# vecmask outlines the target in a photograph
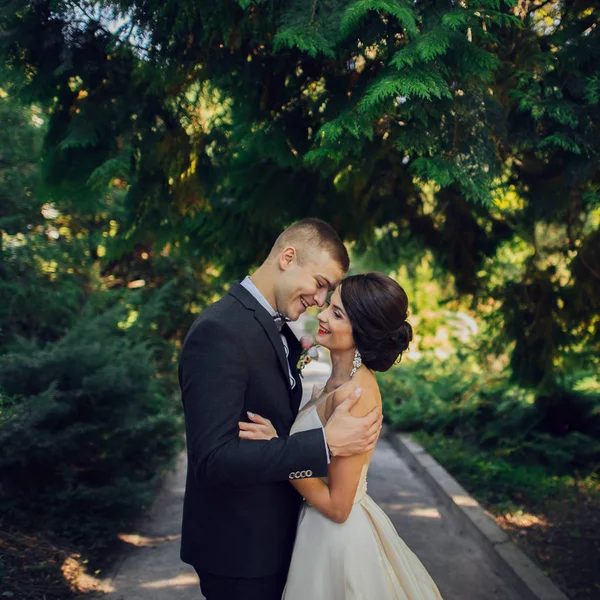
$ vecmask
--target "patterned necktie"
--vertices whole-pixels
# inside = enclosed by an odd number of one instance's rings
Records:
[[[283,326],[288,320],[284,315],[280,313],[276,313],[273,317],[273,319],[278,330],[280,333],[283,327]]]

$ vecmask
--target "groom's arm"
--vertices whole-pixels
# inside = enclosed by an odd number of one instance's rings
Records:
[[[213,484],[229,484],[240,485],[288,480],[293,478],[326,476],[327,472],[327,453],[322,429],[317,429],[266,441],[240,440],[238,423],[244,414],[244,399],[250,371],[249,362],[237,336],[223,324],[207,320],[198,323],[185,342],[180,363],[180,382],[184,407],[188,449],[194,472],[198,480]]]

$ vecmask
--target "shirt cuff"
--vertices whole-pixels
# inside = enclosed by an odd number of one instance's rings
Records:
[[[329,465],[331,461],[331,457],[328,444],[327,445],[327,441],[324,428],[322,428],[324,441],[325,443],[325,447],[327,460],[327,464]]]

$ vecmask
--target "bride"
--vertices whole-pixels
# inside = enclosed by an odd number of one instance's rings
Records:
[[[326,479],[310,478],[290,482],[305,499],[300,513],[296,539],[283,600],[442,600],[435,584],[419,560],[397,534],[393,525],[383,511],[367,494],[367,473],[372,452],[364,455],[332,458]],[[318,316],[319,328],[315,342],[331,350],[332,372],[324,388],[315,386],[311,399],[298,414],[290,435],[324,425],[335,409],[344,386],[359,386],[363,393],[351,413],[362,417],[382,401],[374,371],[385,371],[398,361],[412,339],[412,328],[406,320],[408,301],[405,291],[392,279],[376,272],[345,278],[332,294],[329,304]],[[261,420],[269,426],[257,428],[255,433],[261,432],[260,440],[278,436],[266,418]]]

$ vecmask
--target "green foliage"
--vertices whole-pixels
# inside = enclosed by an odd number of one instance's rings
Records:
[[[7,58],[5,73],[22,93],[54,106],[46,145],[47,183],[74,194],[99,194],[98,173],[118,155],[120,165],[129,164],[128,243],[142,239],[145,231],[163,229],[171,239],[181,239],[195,226],[204,255],[224,259],[211,243],[203,239],[219,228],[221,241],[235,234],[240,219],[247,230],[257,229],[266,205],[276,203],[281,216],[267,218],[258,246],[266,246],[283,222],[317,211],[350,237],[369,235],[361,222],[340,215],[340,207],[354,201],[396,167],[384,158],[395,146],[425,160],[433,158],[428,138],[438,139],[435,152],[460,171],[459,186],[464,184],[470,196],[485,200],[494,174],[495,154],[486,155],[487,171],[480,168],[483,156],[456,153],[455,127],[439,123],[442,114],[464,114],[453,88],[481,89],[499,64],[487,50],[465,42],[467,31],[479,24],[480,46],[495,38],[485,30],[510,22],[498,3],[481,2],[468,10],[468,18],[450,28],[443,24],[443,15],[459,10],[440,5],[433,14],[429,7],[393,0],[359,0],[352,2],[300,0],[277,4],[216,2],[209,5],[180,5],[172,14],[165,6],[105,4],[95,18],[88,17],[73,25],[69,7],[57,5],[47,7],[56,26],[52,38],[56,59],[44,77],[24,85],[21,74],[24,67],[38,65],[36,37],[30,35],[44,18],[45,9],[24,5],[16,18],[5,16],[0,27],[23,36],[7,36],[1,50]],[[216,90],[229,107],[230,121],[217,123],[198,109],[207,96],[189,94],[198,88]],[[310,181],[310,194],[302,188],[282,207],[277,182],[281,175]],[[124,26],[114,35],[107,28],[111,9],[121,13],[138,36],[123,37]],[[385,198],[371,193],[370,207],[378,224],[386,223]],[[466,144],[492,134],[490,129],[471,130],[466,123],[460,129]],[[339,168],[355,170],[350,183],[341,193],[335,182]],[[243,272],[256,257],[235,255],[235,267]],[[263,130],[274,143],[270,150],[252,139]],[[417,60],[404,63],[394,58],[412,49]],[[247,181],[253,182],[256,194],[247,194]],[[365,184],[356,184],[359,171],[365,174]],[[474,124],[480,116],[469,109]],[[278,168],[288,171],[270,177]],[[335,203],[323,202],[334,195]]]
[[[580,481],[569,475],[557,475],[551,470],[540,465],[515,463],[498,456],[495,452],[485,451],[460,439],[449,438],[441,434],[432,434],[418,433],[415,438],[458,479],[484,505],[494,507],[494,511],[501,514],[518,512],[525,501],[532,510],[542,507],[549,498],[558,498],[564,501],[576,495],[578,485]],[[593,474],[582,478],[591,485],[597,485]]]
[[[368,90],[358,108],[369,110],[385,101],[400,96],[408,100],[414,96],[424,100],[430,100],[434,97],[440,99],[444,96],[451,99],[451,95],[448,90],[447,85],[441,76],[436,73],[414,68],[409,72],[398,75],[387,75],[375,81]]]
[[[98,559],[121,527],[150,502],[155,486],[182,446],[182,423],[176,378],[177,345],[197,313],[219,288],[219,273],[187,244],[160,245],[152,238],[123,254],[118,236],[125,211],[123,186],[114,175],[123,173],[123,164],[116,159],[95,174],[111,184],[92,209],[68,196],[49,202],[40,201],[39,147],[47,114],[38,107],[23,109],[5,95],[0,100],[0,109],[7,118],[0,139],[0,192],[10,201],[2,204],[0,280],[0,509],[4,524],[76,548],[86,558]]]
[[[0,131],[0,229],[12,232],[20,231],[30,219],[38,220],[41,203],[35,194],[39,181],[39,156],[44,132],[33,124],[32,119],[41,120],[39,111],[27,110],[11,99],[4,97],[0,88],[0,121],[3,125]],[[0,240],[0,270],[2,264],[4,244]]]
[[[384,405],[384,414],[389,423],[405,431],[415,431],[457,440],[484,453],[491,453],[505,463],[502,469],[527,465],[563,476],[577,470],[586,473],[594,472],[600,463],[600,390],[595,382],[593,389],[582,389],[582,383],[590,379],[582,374],[573,379],[563,381],[555,386],[551,395],[535,397],[524,389],[511,385],[506,372],[490,372],[490,366],[485,367],[474,360],[472,351],[461,351],[442,360],[430,357],[406,362],[379,377]]]
[[[119,307],[100,315],[86,314],[58,341],[43,345],[23,340],[0,359],[0,472],[3,484],[0,493],[1,512],[14,523],[27,524],[32,514],[38,514],[38,526],[53,529],[70,538],[88,544],[103,544],[114,534],[116,527],[149,503],[154,485],[181,445],[181,419],[173,400],[160,393],[151,354],[146,344],[132,336],[119,324],[126,320],[126,312]]]
[[[458,293],[470,295],[474,306],[494,298],[495,346],[514,346],[513,375],[521,384],[541,389],[556,382],[566,363],[579,357],[588,368],[598,348],[599,267],[597,263],[598,197],[600,42],[597,26],[598,8],[594,3],[477,0],[466,5],[396,0],[290,0],[282,2],[104,2],[95,13],[76,13],[69,4],[19,1],[0,16],[2,71],[9,93],[48,108],[42,163],[45,199],[67,199],[74,206],[91,211],[117,183],[124,197],[112,257],[134,252],[149,241],[156,252],[167,246],[191,253],[200,268],[216,265],[224,277],[240,276],[265,256],[274,237],[291,221],[311,214],[325,218],[358,249],[367,247],[383,229],[403,232],[387,244],[412,242],[431,251],[440,267],[452,275]],[[507,268],[507,249],[524,243],[529,250],[525,268]],[[115,13],[123,23],[114,30]],[[511,270],[509,286],[501,279]]]
[[[346,37],[350,34],[368,17],[370,12],[375,12],[388,18],[393,17],[397,20],[400,26],[410,35],[414,36],[418,34],[418,29],[414,13],[409,3],[396,0],[356,0],[349,5],[343,12],[340,29],[342,36]]]

